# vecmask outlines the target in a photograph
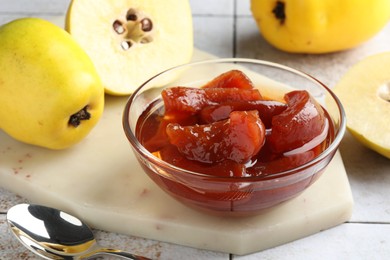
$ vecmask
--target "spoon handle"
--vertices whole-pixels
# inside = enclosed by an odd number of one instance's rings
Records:
[[[137,255],[127,252],[121,250],[106,248],[99,248],[98,250],[93,252],[93,255],[100,255],[101,254],[110,255],[123,258],[125,259],[142,260],[152,260],[152,259],[145,257]],[[88,258],[92,256],[92,255],[89,255],[85,257]]]

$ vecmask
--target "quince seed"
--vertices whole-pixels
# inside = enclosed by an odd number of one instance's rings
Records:
[[[126,20],[129,21],[136,21],[138,18],[137,13],[136,15],[137,11],[131,8],[130,8],[127,13],[126,16]]]
[[[153,29],[153,25],[152,21],[148,18],[145,18],[141,20],[141,27],[142,31],[147,32],[151,31]]]
[[[147,37],[143,37],[140,42],[142,44],[144,44],[149,43],[153,41],[153,38],[149,36],[145,36]]]
[[[123,41],[121,44],[121,46],[123,50],[127,50],[131,48],[130,47],[132,46],[132,43],[129,41]]]
[[[126,31],[124,27],[123,26],[122,22],[118,21],[120,20],[115,20],[113,24],[113,28],[115,32],[119,34],[123,34]]]

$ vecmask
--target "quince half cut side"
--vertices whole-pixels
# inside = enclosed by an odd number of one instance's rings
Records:
[[[367,147],[390,159],[390,52],[381,53],[365,58],[350,68],[349,70],[336,85],[333,89],[343,105],[347,116],[347,128],[355,138]]]
[[[166,69],[189,62],[192,58],[193,46],[193,33],[191,9],[188,0],[118,0],[114,1],[106,0],[72,0],[68,9],[66,19],[66,29],[86,51],[94,63],[104,84],[106,93],[116,95],[129,95],[138,87],[147,80]]]

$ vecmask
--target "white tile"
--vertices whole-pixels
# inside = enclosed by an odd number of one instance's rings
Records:
[[[250,6],[251,0],[235,0],[236,2],[236,14],[239,15],[250,16],[252,15],[250,10]]]
[[[349,181],[350,181],[352,187],[352,191],[355,203],[354,210],[351,221],[360,222],[375,222],[390,223],[390,188],[389,160],[386,158],[364,147],[349,134],[347,133],[340,147],[341,153],[344,154],[344,163],[348,170]]]
[[[65,19],[63,15],[59,15],[41,14],[24,14],[20,13],[18,14],[13,14],[1,15],[0,13],[0,25],[7,23],[19,18],[28,17],[36,17],[48,20],[64,29]]]
[[[193,20],[194,22],[194,41],[195,47],[208,52],[214,55],[221,57],[232,57],[233,53],[233,17],[199,17],[195,16]]]
[[[26,15],[16,14],[9,14],[5,15],[3,14],[1,15],[0,16],[0,25],[7,23],[11,21],[22,17],[26,17]]]
[[[193,15],[210,15],[214,16],[223,15],[233,15],[234,9],[234,0],[190,0]]]
[[[53,13],[57,14],[61,13],[65,13],[71,0],[15,0],[11,1],[7,0],[0,0],[0,13],[27,13],[32,14],[37,13],[41,14],[46,13]]]
[[[234,256],[233,259],[238,260],[275,259],[279,260],[321,259],[352,259],[356,260],[365,259],[390,259],[390,225],[344,224],[339,226],[288,244],[274,248],[266,250],[262,252],[245,256]]]

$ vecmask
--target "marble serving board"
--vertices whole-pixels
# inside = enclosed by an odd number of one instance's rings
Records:
[[[122,113],[127,97],[115,97],[107,96],[104,115],[98,124],[82,142],[69,149],[61,151],[53,151],[20,143],[12,139],[0,130],[0,186],[24,197],[32,202],[53,206],[71,213],[81,218],[94,228],[193,247],[242,255],[262,250],[295,240],[335,226],[348,220],[351,216],[353,202],[349,184],[340,154],[336,154],[328,169],[318,181],[298,197],[272,210],[254,217],[234,218],[211,216],[186,207],[164,193],[149,179],[138,164],[122,129]],[[209,54],[196,50],[194,54],[194,60],[213,58]]]

